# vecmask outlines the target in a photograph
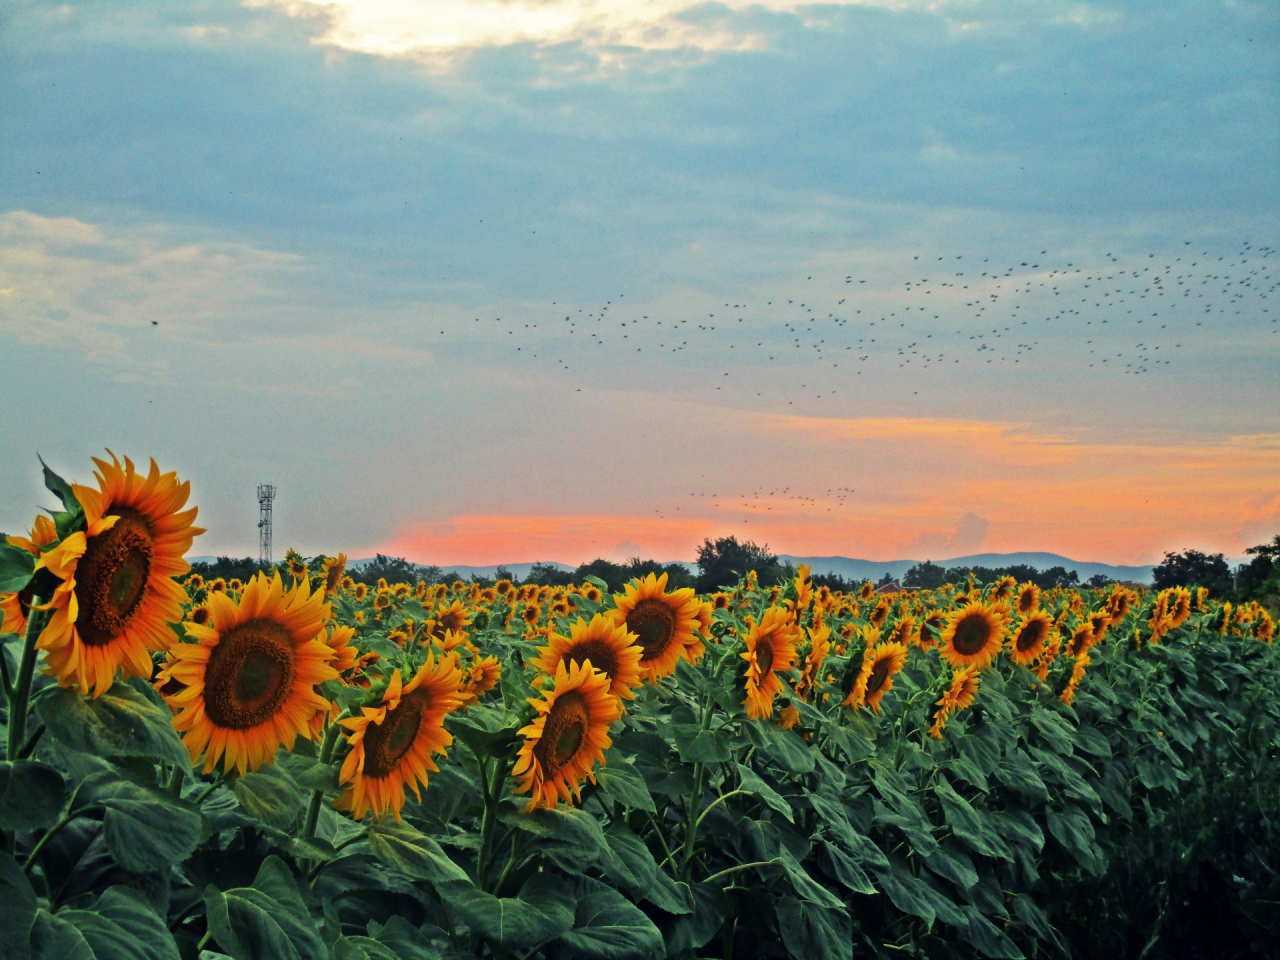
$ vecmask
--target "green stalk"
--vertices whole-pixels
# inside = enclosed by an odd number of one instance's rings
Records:
[[[705,765],[699,761],[694,764],[694,786],[687,812],[687,826],[684,845],[684,857],[682,867],[682,878],[687,881],[691,873],[693,852],[696,840],[698,826],[701,821],[699,815],[704,783]],[[709,695],[704,703],[701,729],[705,731],[709,730],[712,717]]]
[[[18,673],[9,701],[9,721],[6,756],[10,760],[17,759],[25,742],[30,692],[37,654],[36,643],[48,619],[48,612],[37,609],[46,602],[45,598],[32,598],[24,645]]]
[[[314,836],[324,793],[323,789],[313,790],[307,813],[302,835],[302,839],[308,839]],[[331,762],[340,730],[338,723],[332,721],[326,730],[322,744],[319,760],[321,764],[327,765]]]

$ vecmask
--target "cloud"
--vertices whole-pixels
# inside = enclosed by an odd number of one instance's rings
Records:
[[[969,511],[960,520],[955,530],[949,533],[922,533],[900,549],[900,555],[905,558],[931,558],[948,559],[974,553],[985,543],[990,521]]]

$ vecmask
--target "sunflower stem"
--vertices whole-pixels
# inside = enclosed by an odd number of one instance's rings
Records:
[[[47,600],[41,597],[32,599],[23,650],[18,673],[9,700],[9,720],[6,757],[11,760],[17,759],[25,742],[30,693],[37,653],[36,643],[48,619],[48,612],[39,609]]]
[[[694,785],[687,811],[687,826],[684,845],[684,855],[681,873],[684,880],[688,881],[692,868],[692,861],[698,826],[701,821],[699,814],[704,784],[705,768],[703,762],[694,762]],[[713,714],[711,709],[710,694],[703,702],[703,714],[701,720],[701,731],[709,730]]]
[[[312,794],[304,824],[302,839],[309,839],[314,836],[324,795],[324,789],[315,789]],[[319,762],[323,765],[329,764],[332,760],[340,729],[338,722],[330,722],[325,733],[320,753]]]

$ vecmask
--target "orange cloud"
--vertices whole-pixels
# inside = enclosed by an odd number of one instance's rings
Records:
[[[1207,440],[1169,436],[1128,440],[1063,435],[1012,423],[928,418],[813,418],[729,411],[670,417],[672,437],[687,431],[684,424],[716,422],[717,430],[700,438],[701,455],[692,469],[679,462],[656,462],[627,497],[615,498],[602,510],[545,510],[494,515],[472,510],[442,521],[412,523],[381,548],[422,562],[484,564],[547,558],[571,563],[614,554],[622,545],[656,559],[691,559],[703,537],[734,533],[788,554],[943,559],[969,552],[1053,551],[1080,559],[1130,564],[1154,562],[1166,551],[1191,546],[1239,557],[1245,546],[1269,538],[1280,525],[1280,433]]]

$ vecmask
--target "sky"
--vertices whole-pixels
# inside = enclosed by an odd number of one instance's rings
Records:
[[[806,4],[645,0],[247,0],[95,0],[68,6],[18,0],[0,8],[0,530],[19,532],[46,505],[37,456],[80,483],[106,448],[189,478],[204,528],[192,554],[257,554],[257,483],[277,484],[275,552],[395,554],[438,565],[639,557],[690,560],[703,538],[734,534],[788,554],[941,559],[979,552],[1052,551],[1083,560],[1139,565],[1188,547],[1235,556],[1280,532],[1280,13],[1272,2],[1135,3],[980,0]]]

